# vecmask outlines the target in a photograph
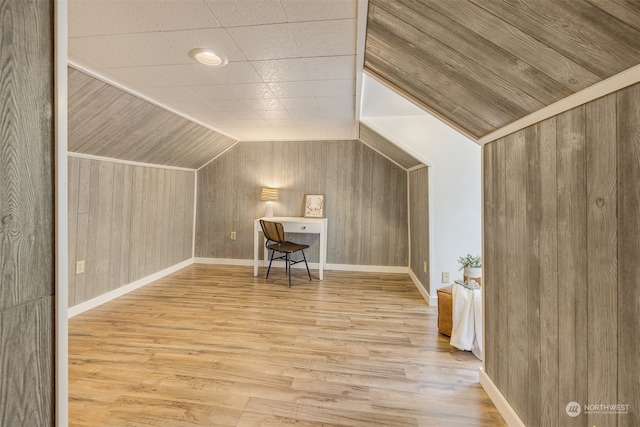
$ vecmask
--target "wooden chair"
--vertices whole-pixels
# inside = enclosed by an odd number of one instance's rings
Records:
[[[285,260],[286,271],[288,272],[289,280],[289,287],[291,287],[291,266],[304,261],[309,276],[309,280],[312,280],[304,251],[309,245],[290,242],[285,239],[284,228],[281,223],[259,220],[266,240],[265,246],[267,250],[271,250],[270,260],[266,276],[268,278],[273,259],[281,259]],[[296,252],[301,252],[302,256],[302,260],[294,261],[291,259],[291,255]],[[274,258],[275,251],[284,255],[282,255]]]

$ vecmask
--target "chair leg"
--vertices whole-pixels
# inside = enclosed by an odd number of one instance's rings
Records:
[[[289,287],[290,289],[291,287],[291,269],[289,257],[291,255],[288,253],[286,253],[286,264],[288,268]]]
[[[273,260],[274,252],[276,251],[270,250],[271,253],[270,260],[266,276],[266,278],[268,278],[271,266]],[[267,250],[269,250],[268,248]]]
[[[310,281],[312,280],[310,272],[306,258],[305,253],[304,255],[304,250],[301,251],[302,253],[305,264],[309,277]]]

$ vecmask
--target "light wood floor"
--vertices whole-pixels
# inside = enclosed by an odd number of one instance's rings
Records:
[[[326,271],[324,281],[306,281],[301,270],[294,271],[293,288],[287,288],[285,271],[277,268],[268,280],[252,277],[252,267],[228,267],[197,264],[69,320],[70,426],[83,426],[491,426],[506,425],[478,382],[478,369],[481,364],[473,355],[450,347],[446,338],[436,332],[437,308],[428,307],[407,275]]]

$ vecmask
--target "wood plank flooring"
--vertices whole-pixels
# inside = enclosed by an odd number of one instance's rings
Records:
[[[294,269],[293,287],[289,290],[283,269],[275,269],[268,280],[252,277],[252,268],[195,264],[145,287],[69,320],[70,426],[344,426],[504,426],[504,422],[478,382],[478,368],[482,364],[470,353],[450,348],[447,337],[436,333],[437,308],[427,306],[407,275],[326,271],[324,281],[305,281],[302,273]]]

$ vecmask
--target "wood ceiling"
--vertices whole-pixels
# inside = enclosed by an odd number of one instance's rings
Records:
[[[145,163],[194,169],[199,168],[237,142],[233,139],[190,121],[77,70],[68,67],[68,120],[69,126],[68,149],[72,152]]]
[[[640,2],[631,0],[369,0],[365,62],[365,71],[471,137],[478,139],[540,109],[640,63]]]

